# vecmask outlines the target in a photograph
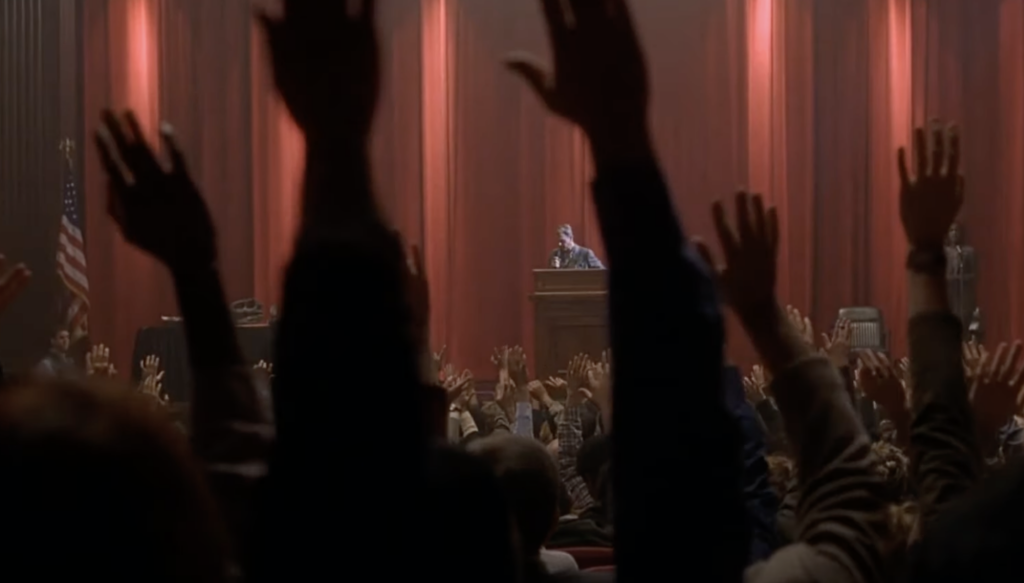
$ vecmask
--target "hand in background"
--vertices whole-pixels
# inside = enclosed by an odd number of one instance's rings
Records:
[[[935,129],[932,138],[932,147],[930,153],[925,129],[917,128],[914,133],[914,152],[915,174],[912,178],[908,171],[905,148],[900,148],[898,154],[898,165],[901,183],[900,200],[900,215],[909,244],[914,248],[941,249],[950,228],[961,208],[963,201],[963,181],[959,174],[960,148],[959,137],[952,128],[947,130]]]
[[[441,372],[444,366],[446,349],[446,346],[443,346],[440,351],[431,353],[430,378],[432,382],[436,383],[440,381]]]
[[[988,353],[984,346],[974,340],[963,343],[963,361],[967,385],[971,387],[976,379],[982,363],[988,357]]]
[[[32,274],[24,264],[19,263],[12,268],[8,269],[6,258],[0,254],[0,313],[7,309],[16,298],[22,293],[29,283]]]
[[[985,355],[979,363],[970,390],[970,399],[978,425],[979,435],[985,440],[992,440],[999,429],[1018,413],[1018,397],[1024,377],[1024,366],[1021,362],[1021,357],[1024,350],[1020,341],[1016,341],[1010,347],[1005,343],[1000,344],[993,355]]]
[[[256,378],[264,382],[268,387],[273,377],[273,364],[262,360],[260,360],[257,364],[253,366],[253,373]]]
[[[861,354],[855,374],[855,388],[871,400],[880,405],[891,415],[902,415],[910,411],[910,394],[908,388],[903,381],[903,374],[895,368],[884,354],[870,351],[865,351]]]
[[[526,356],[523,348],[517,345],[509,349],[508,354],[508,371],[513,381],[520,387],[525,387],[529,381]]]
[[[823,351],[837,369],[849,366],[850,362],[851,342],[851,338],[852,332],[850,326],[850,322],[846,319],[840,318],[837,323],[831,335],[826,334],[822,334],[822,341]]]
[[[787,306],[786,310],[788,318],[807,346],[814,347],[815,343],[813,326],[809,317],[803,316],[799,310],[792,306]]]
[[[729,226],[724,207],[719,201],[712,208],[713,219],[726,264],[717,270],[717,281],[729,304],[746,325],[764,314],[766,309],[774,311],[777,306],[775,291],[777,272],[777,255],[779,240],[779,227],[776,209],[764,207],[762,196],[740,192],[735,196],[736,230]],[[697,241],[697,248],[708,266],[717,266],[707,245]]]
[[[86,374],[89,376],[94,376],[111,378],[116,376],[116,370],[110,360],[110,353],[109,348],[102,344],[97,344],[92,347],[90,351],[86,354]]]
[[[747,376],[742,379],[745,394],[748,401],[755,406],[763,401],[767,399],[767,385],[763,371],[760,366],[755,366],[750,375]]]
[[[615,155],[628,155],[639,150],[649,152],[650,146],[647,130],[647,113],[649,101],[649,85],[645,61],[626,0],[593,1],[589,0],[541,0],[554,61],[547,67],[538,57],[517,52],[506,59],[507,65],[527,82],[551,112],[579,126],[590,139],[596,159],[601,159],[607,150],[615,150]]]
[[[160,374],[160,358],[152,354],[147,356],[141,361],[139,363],[141,375],[141,379],[145,379]]]
[[[132,112],[126,112],[121,121],[110,110],[103,113],[103,123],[95,138],[108,180],[108,211],[129,243],[154,256],[174,272],[213,266],[216,261],[216,244],[214,227],[206,204],[188,172],[183,155],[176,143],[171,128],[165,124],[161,129],[161,136],[169,156],[169,162],[163,165],[147,143],[137,120]]]
[[[588,356],[584,354],[579,354],[570,361],[568,372],[567,397],[566,404],[571,407],[582,405],[585,401],[593,398],[593,393],[587,388],[589,379],[588,374],[592,364]]]
[[[380,57],[376,28],[376,1],[360,0],[353,14],[347,9],[352,2],[313,0],[285,0],[283,17],[277,19],[264,12],[258,12],[257,16],[265,33],[273,67],[275,84],[293,118],[309,139],[319,136],[326,140],[349,139],[360,140],[354,147],[363,148],[368,144],[370,131],[380,92]]]
[[[160,374],[146,378],[141,384],[139,389],[142,394],[152,398],[159,406],[165,406],[169,403],[169,399],[163,390],[162,383],[163,372]]]

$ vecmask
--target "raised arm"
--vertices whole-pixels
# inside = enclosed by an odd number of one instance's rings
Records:
[[[749,549],[749,532],[740,488],[741,472],[738,431],[725,406],[721,395],[723,322],[708,271],[687,247],[647,130],[649,93],[646,65],[626,1],[540,0],[553,50],[553,69],[546,69],[533,57],[517,56],[510,61],[552,112],[579,126],[588,138],[595,164],[594,196],[609,265],[610,323],[614,365],[613,481],[618,575],[625,580],[657,580],[685,565],[708,581],[737,580]],[[675,424],[647,424],[650,392],[657,392],[662,406],[680,416]],[[684,467],[701,467],[706,471],[701,480],[686,479]],[[701,500],[699,508],[675,503],[678,499]],[[687,529],[665,531],[664,524],[687,524]],[[703,533],[698,542],[685,534],[692,531]],[[656,366],[661,362],[674,362],[674,367]]]
[[[108,110],[96,140],[107,173],[111,214],[127,241],[158,259],[171,271],[184,324],[194,386],[190,396],[191,437],[196,455],[202,460],[236,545],[244,545],[252,526],[250,521],[256,480],[264,475],[271,431],[261,410],[251,375],[240,350],[218,270],[214,227],[204,200],[188,173],[182,152],[178,149],[170,126],[162,126],[161,131],[169,162],[163,163],[150,148],[134,115],[130,111],[120,119]]]
[[[306,156],[301,229],[296,251],[286,275],[283,306],[276,345],[274,401],[279,443],[272,465],[266,520],[262,529],[269,545],[262,554],[261,577],[287,579],[321,576],[345,562],[382,560],[400,542],[391,517],[428,506],[412,500],[426,495],[423,480],[424,451],[432,425],[428,413],[437,409],[430,398],[440,394],[423,387],[420,345],[406,293],[406,255],[401,243],[380,216],[370,183],[369,138],[379,90],[379,55],[374,2],[331,2],[287,0],[282,19],[264,18],[278,91],[306,139]],[[379,391],[387,391],[392,432],[384,439],[366,440],[376,422],[370,414],[380,403]],[[309,525],[312,518],[336,530],[332,535]],[[409,566],[395,565],[394,577],[402,578]],[[345,370],[344,387],[337,384],[336,370]],[[337,423],[338,414],[351,413],[351,422]],[[359,535],[341,544],[345,533]]]
[[[719,278],[723,291],[773,378],[772,387],[798,467],[802,495],[796,513],[796,543],[777,551],[768,561],[750,567],[746,581],[766,582],[791,581],[854,583],[879,580],[882,564],[880,541],[887,528],[884,501],[880,498],[882,482],[874,472],[871,443],[857,417],[837,369],[804,340],[777,301],[775,291],[779,229],[776,209],[766,209],[761,197],[740,192],[735,199],[735,223],[731,227],[722,204],[714,205],[714,221],[726,263]],[[702,252],[711,264],[711,251],[702,245]]]
[[[944,506],[968,490],[979,477],[982,464],[961,356],[962,329],[960,323],[950,310],[946,280],[946,257],[943,245],[947,233],[961,207],[963,191],[959,174],[959,139],[954,135],[947,137],[941,129],[935,132],[930,155],[924,129],[915,131],[915,178],[910,177],[903,149],[899,152],[901,217],[910,248],[907,262],[908,282],[910,359],[914,384],[912,396],[913,419],[910,434],[911,475],[921,504],[922,525],[932,520]]]

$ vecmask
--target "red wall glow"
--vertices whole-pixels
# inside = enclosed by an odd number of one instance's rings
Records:
[[[125,4],[124,16],[127,29],[128,49],[124,54],[126,59],[127,87],[126,96],[129,102],[124,105],[135,111],[145,131],[152,137],[153,131],[159,124],[159,78],[157,49],[158,41],[154,11],[154,3],[149,0],[123,0]]]
[[[450,295],[452,187],[450,182],[451,170],[451,90],[454,79],[454,71],[450,64],[453,39],[451,33],[451,15],[449,11],[449,0],[426,0],[422,5],[422,98],[423,248],[425,267],[428,274],[432,301],[431,324],[431,343],[438,347],[445,344],[449,333],[448,302]]]

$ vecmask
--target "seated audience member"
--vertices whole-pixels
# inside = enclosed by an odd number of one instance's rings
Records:
[[[548,575],[558,575],[579,570],[574,560],[568,553],[546,550],[544,546],[558,521],[559,504],[558,500],[559,478],[557,469],[553,460],[542,444],[535,440],[512,435],[496,435],[473,442],[467,447],[470,453],[480,457],[491,466],[497,477],[517,528],[523,559],[523,580],[529,582],[546,580]]]
[[[570,521],[564,515],[548,541],[548,545],[555,548],[578,547],[611,547],[613,543],[612,531],[610,527],[610,516],[607,510],[607,479],[611,453],[611,444],[607,434],[600,434],[587,439],[580,448],[576,462],[577,473],[584,482],[594,504],[588,508],[579,510]]]
[[[69,380],[52,380],[34,384],[9,386],[0,395],[0,494],[8,502],[2,523],[8,534],[3,565],[15,577],[43,581],[83,579],[108,582],[225,582],[228,565],[223,527],[199,469],[183,436],[139,395],[113,388],[89,387]]]
[[[49,351],[36,367],[35,372],[38,376],[50,378],[65,378],[74,377],[78,372],[72,360],[67,354],[70,347],[70,335],[67,329],[58,329],[51,338]]]

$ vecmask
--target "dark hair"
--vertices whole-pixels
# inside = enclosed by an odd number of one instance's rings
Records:
[[[41,581],[82,577],[113,583],[141,581],[160,583],[224,581],[226,577],[227,553],[223,525],[184,437],[142,397],[118,387],[98,387],[67,380],[52,380],[6,387],[0,396],[0,499],[6,502],[0,527],[7,532],[3,570],[30,573]]]
[[[553,458],[540,443],[533,439],[511,435],[496,435],[473,442],[468,447],[468,451],[480,457],[490,465],[496,475],[517,527],[524,557],[536,557],[557,523],[559,506],[559,476]]]

